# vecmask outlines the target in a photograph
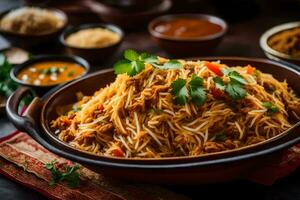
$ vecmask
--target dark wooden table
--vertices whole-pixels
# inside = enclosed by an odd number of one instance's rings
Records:
[[[273,26],[281,23],[300,20],[300,2],[296,0],[280,0],[282,1],[260,0],[222,0],[204,1],[190,0],[186,1],[176,0],[176,5],[172,8],[171,12],[186,12],[209,13],[225,17],[229,24],[229,31],[224,39],[213,55],[230,56],[265,57],[259,46],[259,37],[265,30]],[[252,199],[279,200],[296,200],[300,199],[300,168],[289,176],[279,180],[272,186],[264,186],[246,181],[237,181],[229,183],[208,185],[178,186],[173,186],[167,187],[176,192],[184,194],[194,199],[208,198],[209,199]],[[108,67],[120,57],[123,50],[129,48],[145,51],[164,56],[168,56],[165,52],[156,45],[151,39],[145,28],[139,30],[127,32],[123,43],[121,47],[114,57],[101,65]],[[43,199],[43,197],[37,193],[11,181],[0,175],[0,200],[9,199]],[[13,125],[9,123],[8,119],[2,116],[0,119],[0,138],[14,130]],[[20,4],[20,0],[0,0],[0,11]],[[7,45],[0,37],[0,49]],[[95,71],[100,68],[94,68]]]

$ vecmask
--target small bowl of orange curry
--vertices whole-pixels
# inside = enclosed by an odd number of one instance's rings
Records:
[[[164,49],[169,53],[176,56],[198,56],[209,55],[218,45],[225,34],[227,30],[227,23],[222,19],[218,17],[210,15],[198,14],[178,14],[176,15],[166,15],[156,18],[150,22],[148,26],[148,30],[151,35],[156,42]]]
[[[39,96],[45,93],[50,89],[56,86],[61,85],[79,78],[87,74],[89,70],[89,65],[87,61],[79,57],[75,56],[51,55],[43,55],[39,56],[36,56],[25,62],[21,64],[14,67],[11,71],[11,78],[20,85],[30,87],[34,89]]]

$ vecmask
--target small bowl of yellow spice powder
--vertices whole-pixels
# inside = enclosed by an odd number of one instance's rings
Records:
[[[267,31],[261,36],[260,41],[260,45],[264,52],[267,57],[274,60],[279,61],[287,61],[295,64],[300,66],[300,21],[296,22],[292,22],[279,25],[272,28]]]
[[[72,55],[76,55],[84,58],[91,63],[99,63],[103,61],[112,55],[117,49],[121,43],[123,39],[124,34],[122,30],[118,26],[110,24],[85,24],[78,26],[69,28],[65,30],[62,34],[60,38],[60,42],[64,45],[66,49],[68,54]]]

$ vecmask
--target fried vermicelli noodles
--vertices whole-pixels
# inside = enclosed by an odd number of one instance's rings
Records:
[[[205,66],[206,61],[189,61],[179,60],[184,66],[180,69],[161,70],[147,63],[144,70],[135,76],[131,77],[126,74],[119,74],[114,82],[98,91],[92,96],[84,97],[72,107],[77,108],[51,122],[51,125],[58,135],[59,139],[68,143],[76,148],[100,155],[123,157],[133,157],[152,158],[182,156],[193,156],[239,148],[264,141],[281,133],[289,128],[300,119],[300,100],[288,86],[286,82],[279,82],[269,74],[262,73],[257,70],[253,73],[249,73],[247,66],[243,67],[230,67],[237,72],[246,80],[245,89],[247,93],[244,98],[235,101],[223,91],[217,89],[213,78],[219,76]],[[204,80],[203,85],[206,92],[205,104],[198,106],[190,101],[183,105],[179,105],[174,102],[174,96],[171,92],[171,84],[179,78],[190,80],[193,73]],[[268,102],[276,107],[276,112],[272,113],[264,106],[264,102]],[[217,62],[212,63],[220,67],[230,68]],[[228,77],[220,76],[224,83],[229,81]],[[165,59],[160,58],[161,62],[165,62]]]

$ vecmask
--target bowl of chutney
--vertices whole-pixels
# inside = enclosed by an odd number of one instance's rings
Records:
[[[53,55],[41,55],[39,56],[34,56],[29,60],[21,64],[16,66],[11,70],[10,75],[12,79],[20,85],[32,88],[39,96],[42,95],[51,89],[57,86],[62,85],[69,82],[84,76],[89,72],[90,67],[88,62],[82,58],[77,56]]]
[[[219,44],[226,32],[228,28],[227,23],[222,19],[218,17],[210,15],[202,14],[177,14],[173,15],[166,15],[156,18],[150,22],[148,26],[148,30],[152,37],[157,43],[160,47],[167,51],[170,54],[176,56],[203,56],[211,54]]]

